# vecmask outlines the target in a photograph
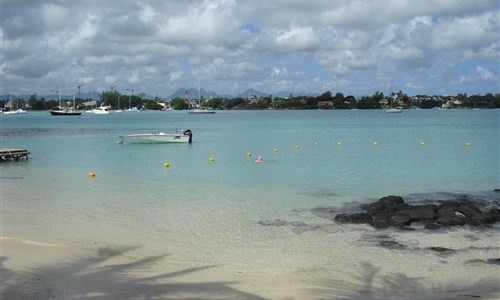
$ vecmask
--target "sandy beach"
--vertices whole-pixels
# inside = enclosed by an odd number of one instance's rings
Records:
[[[168,256],[139,258],[127,254],[127,250],[105,249],[81,249],[25,242],[13,239],[2,239],[2,299],[476,299],[497,299],[499,295],[498,280],[457,282],[443,286],[436,283],[433,285],[424,279],[420,280],[411,279],[400,274],[377,274],[377,268],[369,264],[365,264],[351,273],[318,270],[263,269],[245,270],[230,265],[220,266],[170,261]]]

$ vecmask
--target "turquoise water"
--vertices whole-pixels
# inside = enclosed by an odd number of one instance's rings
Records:
[[[230,251],[236,258],[244,249],[261,249],[271,238],[276,241],[273,250],[302,246],[303,240],[296,240],[291,232],[279,232],[257,224],[262,220],[282,219],[312,223],[320,221],[306,211],[314,207],[328,205],[338,206],[353,201],[362,202],[392,194],[406,196],[418,193],[482,193],[499,187],[499,110],[406,110],[401,114],[387,114],[380,110],[322,111],[220,111],[211,115],[193,115],[182,111],[129,113],[105,115],[84,114],[80,117],[55,117],[43,112],[31,112],[26,115],[1,115],[1,148],[26,148],[32,153],[27,161],[1,163],[2,213],[3,235],[34,241],[90,247],[97,245],[137,245],[143,253],[174,253],[174,258],[182,260],[220,260],[206,253]],[[170,132],[190,128],[194,135],[192,144],[117,144],[119,135],[157,131]],[[253,163],[258,155],[263,155],[264,164]],[[89,171],[95,173],[95,178],[88,178]],[[231,256],[225,252],[224,260]]]

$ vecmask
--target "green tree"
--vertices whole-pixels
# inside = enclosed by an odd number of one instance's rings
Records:
[[[118,100],[120,96],[120,93],[117,91],[106,91],[101,94],[100,99],[101,103],[105,103],[112,106],[114,108],[118,108]],[[119,105],[122,106],[122,104]]]
[[[439,101],[432,99],[430,100],[425,100],[421,102],[419,107],[423,109],[428,109],[438,107],[440,107],[440,105]]]
[[[188,105],[184,98],[177,97],[173,99],[172,99],[170,104],[173,109],[178,110],[184,110],[188,108]]]
[[[493,96],[494,95],[491,95],[489,108],[500,108],[500,93],[499,95],[498,93]]]
[[[206,105],[207,107],[211,107],[213,109],[223,109],[223,103],[224,99],[220,97],[216,97],[218,98],[212,98],[206,101]]]
[[[231,109],[236,106],[242,104],[246,103],[245,99],[239,97],[239,98],[226,99],[223,104],[225,109]]]
[[[357,107],[360,109],[380,109],[381,107],[379,100],[374,99],[373,97],[365,96],[359,101],[358,100]]]

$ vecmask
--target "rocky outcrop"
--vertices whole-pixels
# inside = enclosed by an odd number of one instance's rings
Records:
[[[465,198],[453,200],[439,201],[435,204],[412,205],[405,203],[403,198],[399,196],[388,196],[382,198],[375,202],[363,205],[361,208],[366,211],[349,214],[343,213],[335,215],[334,220],[340,223],[369,224],[376,228],[384,228],[392,226],[400,228],[404,228],[416,222],[424,224],[425,228],[430,229],[437,229],[443,227],[467,225],[476,225],[491,224],[500,221],[500,209],[494,208],[484,211],[471,201]]]

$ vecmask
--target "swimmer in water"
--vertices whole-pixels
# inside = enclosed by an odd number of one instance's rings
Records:
[[[263,161],[262,155],[261,157],[260,155],[257,159],[256,161],[255,159],[255,163],[262,163]]]

